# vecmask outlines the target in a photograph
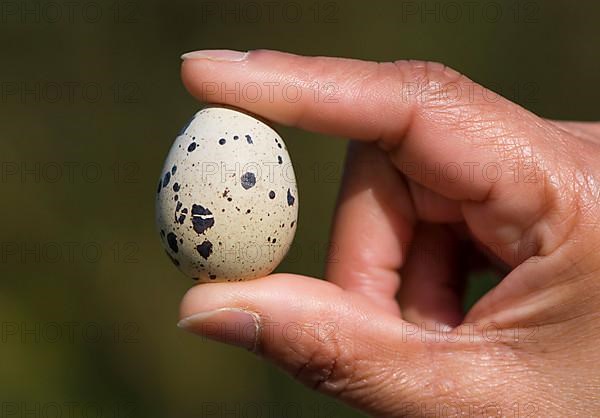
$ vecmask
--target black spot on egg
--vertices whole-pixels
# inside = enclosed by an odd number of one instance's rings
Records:
[[[275,197],[275,192],[271,190],[269,193],[269,195],[268,195],[270,199],[274,199]]]
[[[287,200],[288,206],[292,206],[294,204],[295,200],[295,198],[291,193],[290,189],[288,187],[287,194]]]
[[[158,183],[157,193],[160,193],[162,186],[162,179],[160,179]]]
[[[226,142],[225,138],[221,138],[220,140],[219,138],[219,143],[220,145],[224,145]]]
[[[185,208],[181,210],[181,213],[187,214],[188,212],[188,208]]]
[[[175,165],[174,165],[171,170],[171,174],[173,175],[175,174],[177,170],[177,166]]]
[[[216,275],[214,274],[210,274],[209,276],[210,280],[214,280],[216,279]]]
[[[196,250],[204,259],[208,259],[208,257],[212,254],[213,250],[213,245],[209,240],[205,240],[202,244],[196,246]]]
[[[214,225],[215,221],[212,213],[209,209],[205,208],[201,205],[193,204],[191,209],[192,221],[193,228],[196,233],[201,234]]]
[[[253,141],[250,135],[245,135],[246,140],[248,144],[253,144]]]
[[[180,210],[182,206],[182,202],[178,202],[176,206],[176,211],[179,211]]]
[[[278,163],[281,164],[283,163],[282,157],[280,156],[276,157],[278,158]]]
[[[255,174],[250,172],[245,172],[240,178],[241,184],[243,188],[247,190],[253,187],[256,183],[256,179]]]
[[[234,140],[238,140],[239,138],[238,134],[237,136],[236,134],[233,138]]]
[[[188,152],[192,152],[196,149],[197,145],[195,142],[193,142],[188,146],[187,150]]]
[[[164,239],[165,235],[165,234],[164,230],[161,229],[160,232],[161,237],[163,237]]]
[[[171,232],[167,234],[167,242],[169,246],[169,247],[173,252],[177,253],[178,251],[177,236],[172,232]]]
[[[175,192],[179,192],[180,188],[180,187],[179,183],[174,183],[173,187],[173,191]]]
[[[186,218],[187,217],[183,214],[180,214],[179,219],[178,217],[178,222],[179,224],[183,224]]]
[[[170,172],[166,172],[163,179],[163,187],[165,187],[167,186],[169,182],[171,177],[171,173]]]
[[[193,204],[192,209],[192,214],[195,215],[212,215],[211,211],[207,208],[205,208],[201,205]]]

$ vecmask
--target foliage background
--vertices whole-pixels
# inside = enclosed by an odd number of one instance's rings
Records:
[[[0,320],[0,412],[9,417],[6,407],[36,409],[41,417],[52,403],[59,405],[64,417],[70,403],[99,411],[106,417],[173,417],[232,416],[361,416],[300,386],[271,365],[242,351],[187,335],[176,328],[178,302],[191,283],[177,272],[162,251],[153,223],[154,190],[164,156],[180,127],[200,106],[185,91],[179,79],[179,54],[205,48],[257,49],[270,48],[311,55],[333,55],[381,61],[408,58],[441,61],[537,113],[552,118],[588,120],[598,119],[597,86],[600,79],[600,56],[598,52],[600,3],[593,1],[482,1],[472,10],[473,2],[447,1],[284,1],[273,7],[274,2],[156,0],[48,2],[10,0],[0,2],[0,158],[2,165]],[[296,244],[304,250],[302,256],[281,265],[279,270],[321,277],[326,243],[344,155],[345,141],[281,127],[296,167],[301,195],[301,211]],[[490,283],[479,279],[471,289],[471,300]],[[62,13],[59,18],[52,14],[52,6]]]

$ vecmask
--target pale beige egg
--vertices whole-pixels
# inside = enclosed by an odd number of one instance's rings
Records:
[[[294,170],[284,142],[277,132],[265,123],[246,113],[227,107],[211,105],[199,111],[176,138],[166,158],[157,189],[156,204],[156,221],[165,250],[173,262],[186,275],[204,282],[248,280],[270,274],[284,258],[292,243],[297,226],[298,196]]]

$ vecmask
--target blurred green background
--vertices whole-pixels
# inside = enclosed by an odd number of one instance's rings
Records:
[[[63,415],[119,417],[282,416],[323,417],[362,416],[347,408],[307,390],[267,363],[243,351],[194,337],[176,329],[179,299],[193,283],[177,271],[164,254],[154,227],[154,191],[162,162],[177,132],[200,105],[186,93],[179,79],[179,54],[205,48],[257,49],[269,48],[304,54],[342,56],[381,61],[408,58],[441,61],[537,113],[552,118],[590,120],[598,117],[597,95],[600,78],[600,3],[596,1],[484,1],[480,2],[408,1],[157,1],[59,1],[0,1],[0,148],[2,200],[1,210],[0,353],[0,416],[51,416],[58,407]],[[322,277],[328,233],[344,156],[345,141],[281,127],[297,172],[301,199],[299,227],[295,245],[303,250],[280,266],[279,270]],[[471,288],[470,301],[490,282],[481,280]]]

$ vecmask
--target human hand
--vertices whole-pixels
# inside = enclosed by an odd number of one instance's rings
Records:
[[[237,344],[270,359],[309,386],[336,397],[372,415],[388,417],[454,414],[524,416],[600,416],[600,252],[599,206],[600,188],[600,124],[557,122],[543,119],[479,86],[441,64],[406,61],[379,63],[323,57],[304,57],[260,49],[243,56],[213,51],[191,54],[183,61],[182,76],[187,89],[200,100],[236,105],[278,123],[352,139],[331,240],[336,246],[337,262],[327,264],[326,281],[290,274],[277,274],[249,282],[202,284],[189,290],[181,305],[182,328],[217,340]],[[465,315],[462,310],[464,240],[470,241],[507,270],[507,275]],[[266,87],[259,101],[223,92],[238,83],[266,86],[294,84],[301,92],[299,101],[286,100],[276,91],[270,98]],[[315,100],[314,85],[335,85],[333,100]],[[290,338],[281,330],[292,323],[303,327]],[[422,248],[436,248],[434,256],[429,253]]]

